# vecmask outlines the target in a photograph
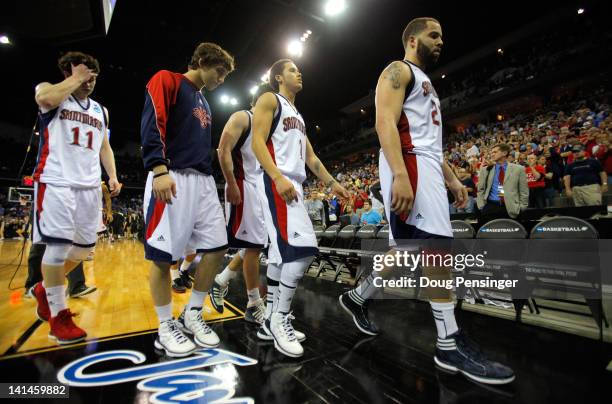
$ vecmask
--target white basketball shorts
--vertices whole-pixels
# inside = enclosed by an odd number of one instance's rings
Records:
[[[255,184],[249,182],[242,179],[237,179],[237,183],[240,190],[242,200],[240,205],[233,205],[226,200],[225,208],[229,246],[235,248],[263,248],[269,238],[266,229],[262,204],[261,199]]]
[[[168,204],[154,198],[152,191],[153,173],[149,173],[145,189],[143,208],[145,219],[145,259],[160,262],[176,263],[188,247],[193,248],[199,253],[219,251],[227,248],[227,237],[223,212],[217,193],[214,177],[191,170],[170,170],[170,174],[176,183],[177,197],[172,199],[172,203]]]
[[[288,205],[278,193],[274,183],[268,175],[264,173],[257,188],[261,196],[264,214],[264,219],[270,241],[268,256],[269,262],[276,264],[294,261],[298,259],[313,256],[318,253],[317,242],[312,223],[305,208],[301,183],[289,178],[298,194],[298,201],[293,201]]]
[[[35,182],[35,207],[33,229],[33,243],[68,243],[85,248],[95,246],[97,239],[97,232],[102,196],[100,187],[92,188],[77,188],[66,186],[59,186],[37,182]]]
[[[412,209],[407,217],[400,217],[391,211],[391,203],[393,175],[381,148],[379,159],[379,171],[382,195],[384,200],[385,212],[389,221],[389,239],[391,245],[395,245],[393,240],[408,239],[433,238],[441,238],[452,237],[452,230],[450,222],[449,203],[441,165],[433,158],[411,154],[404,154],[404,159],[414,194],[414,203]]]

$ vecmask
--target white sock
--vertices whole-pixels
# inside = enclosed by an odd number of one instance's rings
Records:
[[[172,269],[170,270],[171,274],[171,277],[173,281],[178,278],[180,277],[178,269]]]
[[[237,274],[237,270],[236,272],[231,270],[228,265],[220,274],[218,274],[215,278],[216,282],[223,287],[227,286],[230,280],[234,279]]]
[[[58,285],[60,286],[49,287],[45,287],[46,295],[51,313],[51,317],[56,317],[59,312],[67,308],[65,290],[66,292],[66,285]]]
[[[259,288],[252,288],[254,289],[247,290],[248,302],[247,307],[251,307],[252,306],[260,300],[260,297]]]
[[[374,279],[380,277],[380,272],[372,270],[372,271],[358,286],[353,289],[349,291],[349,297],[358,304],[363,305],[367,299],[371,298],[375,293],[378,289],[374,284]]]
[[[281,277],[278,290],[278,297],[274,296],[277,303],[275,305],[274,312],[279,312],[285,314],[290,312],[291,303],[299,281],[303,276],[306,269],[312,261],[313,257],[305,257],[291,262],[283,263],[281,271]]]
[[[162,306],[155,306],[155,310],[157,314],[160,324],[165,321],[171,320],[172,318],[172,303]]]
[[[279,265],[270,263],[267,267],[267,287],[266,306],[266,310],[265,317],[269,318],[273,310],[275,299],[275,295],[277,295],[278,289],[281,273],[281,269]]]
[[[454,312],[454,303],[450,302],[441,303],[435,302],[430,302],[438,334],[437,343],[437,347],[440,349],[456,349],[454,339],[447,337],[458,331],[458,328]]]
[[[202,292],[197,290],[194,287],[191,292],[191,294],[187,307],[188,310],[194,308],[201,308],[207,295],[206,291]]]
[[[188,271],[189,267],[191,266],[192,262],[185,260],[182,261],[180,268],[180,272],[184,272]]]

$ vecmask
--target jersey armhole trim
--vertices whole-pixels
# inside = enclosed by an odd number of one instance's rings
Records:
[[[409,61],[405,60],[401,60],[407,65],[411,72],[411,77],[410,81],[407,86],[406,91],[404,102],[407,100],[411,93],[414,87],[415,81],[415,76],[414,71],[411,66]]]

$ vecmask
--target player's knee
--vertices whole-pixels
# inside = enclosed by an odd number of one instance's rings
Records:
[[[315,256],[311,256],[309,257],[304,257],[288,263],[284,263],[282,269],[283,272],[286,271],[290,272],[293,278],[298,280],[302,278],[306,270],[310,265]]]
[[[59,266],[63,265],[67,257],[69,250],[71,246],[68,244],[53,243],[51,244],[47,244],[43,257],[42,262],[43,264],[53,266]]]
[[[82,247],[74,245],[70,247],[70,248],[67,255],[67,259],[71,261],[79,262],[85,260],[89,254],[93,249],[92,247]]]

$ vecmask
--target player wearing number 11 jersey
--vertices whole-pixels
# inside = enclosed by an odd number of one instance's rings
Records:
[[[46,243],[47,247],[42,260],[43,281],[35,285],[34,293],[37,299],[37,315],[42,320],[50,322],[50,336],[60,344],[67,344],[84,340],[86,332],[72,322],[73,315],[66,306],[64,276],[89,255],[95,245],[101,205],[101,161],[109,177],[108,183],[112,196],[117,196],[121,187],[117,179],[114,157],[107,135],[108,111],[89,97],[94,89],[99,71],[98,61],[91,56],[78,52],[68,52],[58,60],[58,65],[66,79],[57,84],[43,83],[37,85],[35,99],[40,109],[39,116],[40,144],[37,165],[34,173],[35,185],[34,243]]]

